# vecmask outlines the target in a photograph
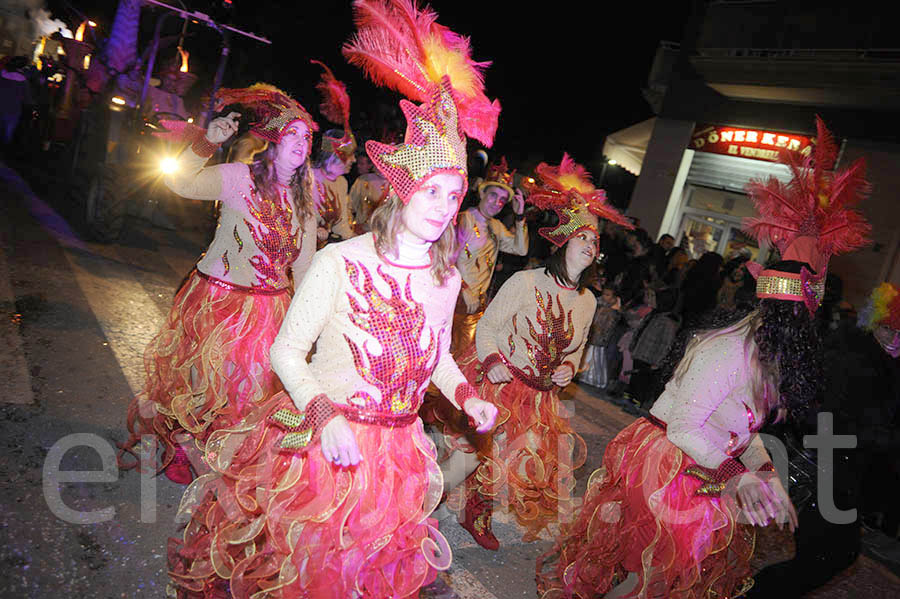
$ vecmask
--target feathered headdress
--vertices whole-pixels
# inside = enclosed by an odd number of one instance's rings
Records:
[[[249,87],[237,89],[221,88],[216,95],[216,110],[220,110],[230,104],[240,104],[253,112],[253,121],[250,128],[251,133],[262,139],[276,143],[280,141],[285,128],[290,123],[297,120],[304,122],[312,132],[318,131],[318,126],[307,111],[295,100],[276,87],[265,83],[257,83]]]
[[[890,283],[884,282],[873,290],[866,305],[859,315],[859,325],[868,330],[873,330],[879,326],[885,326],[894,330],[900,331],[900,289]]]
[[[331,70],[323,62],[312,60],[311,62],[324,68],[321,79],[316,86],[322,96],[322,102],[319,107],[320,113],[331,123],[342,126],[343,129],[328,130],[322,135],[322,151],[336,153],[346,164],[352,164],[355,160],[355,153],[357,144],[349,125],[350,109],[350,98],[343,83],[335,78]]]
[[[546,227],[539,229],[538,233],[558,247],[562,247],[573,236],[580,231],[588,228],[597,231],[598,227],[598,218],[603,218],[629,229],[635,228],[630,221],[616,209],[608,204],[605,191],[594,187],[591,176],[583,166],[576,163],[566,152],[559,166],[552,166],[541,162],[536,169],[536,174],[540,180],[540,184],[525,184],[528,195],[528,201],[539,208],[553,210],[559,216],[559,223],[554,227]]]
[[[782,150],[781,161],[790,168],[792,180],[786,185],[771,176],[767,182],[750,181],[747,191],[758,213],[757,217],[745,219],[744,230],[760,242],[770,243],[779,249],[783,260],[791,260],[808,264],[812,271],[804,267],[799,274],[763,269],[757,264],[748,265],[748,270],[757,277],[757,295],[762,298],[768,297],[805,303],[812,315],[824,296],[824,282],[830,257],[857,249],[867,244],[870,227],[863,216],[855,207],[869,192],[870,187],[865,178],[865,161],[862,157],[841,172],[831,172],[837,156],[837,145],[821,119],[816,116],[817,138],[814,152],[801,160],[794,153]]]
[[[437,14],[429,9],[419,9],[414,0],[355,0],[354,7],[357,32],[342,50],[349,63],[360,66],[375,83],[398,91],[411,100],[422,103],[418,107],[404,100],[399,103],[407,119],[407,131],[403,145],[394,146],[370,141],[366,143],[367,152],[401,199],[406,203],[425,178],[439,172],[459,172],[466,182],[466,134],[488,146],[492,145],[500,109],[499,101],[490,102],[484,93],[483,72],[489,63],[472,61],[470,41],[437,23]]]
[[[510,171],[505,157],[501,157],[500,161],[489,165],[484,178],[478,185],[478,192],[489,186],[493,186],[500,187],[506,190],[511,196],[515,193],[513,187],[513,181],[516,170]]]

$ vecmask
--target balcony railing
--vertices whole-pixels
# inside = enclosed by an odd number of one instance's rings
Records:
[[[697,48],[696,56],[707,58],[738,58],[784,60],[835,61],[857,61],[890,62],[900,61],[900,49],[896,48],[837,49],[806,49],[784,48]]]

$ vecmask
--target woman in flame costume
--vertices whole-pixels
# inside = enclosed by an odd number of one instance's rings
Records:
[[[594,187],[586,170],[566,155],[557,168],[541,163],[537,169],[543,185],[528,188],[529,201],[541,208],[554,210],[559,218],[558,224],[538,231],[557,248],[545,267],[516,273],[504,283],[478,323],[474,344],[460,357],[459,364],[469,379],[479,383],[481,396],[495,404],[500,412],[499,423],[489,455],[485,455],[473,474],[466,479],[464,528],[485,548],[496,550],[499,545],[491,530],[492,502],[504,495],[520,524],[527,528],[526,539],[532,539],[561,513],[572,509],[573,470],[585,461],[585,444],[560,413],[558,390],[568,385],[577,371],[597,302],[585,287],[585,272],[597,256],[598,216],[629,226],[625,218],[605,202],[605,192]]]
[[[236,426],[212,434],[205,458],[214,471],[196,480],[186,493],[181,508],[192,513],[181,547],[174,545],[170,560],[171,575],[180,597],[216,597],[227,591],[234,597],[389,598],[413,597],[451,563],[450,549],[430,515],[441,498],[442,480],[434,449],[416,414],[430,379],[485,432],[493,426],[497,409],[477,397],[449,354],[450,326],[461,279],[451,260],[456,243],[452,225],[466,188],[465,134],[484,133],[464,110],[467,88],[451,88],[452,74],[436,73],[438,81],[424,77],[418,69],[403,71],[421,87],[422,105],[400,101],[408,122],[405,143],[395,146],[367,141],[366,151],[390,183],[394,193],[373,215],[372,232],[321,249],[297,291],[271,352],[272,363],[286,387]],[[344,49],[350,60],[370,66],[371,39],[369,21],[375,14],[393,22],[404,37],[390,39],[391,47],[408,48],[420,67],[426,57],[414,55],[419,42],[436,42],[443,53],[461,53],[467,69],[473,69],[467,43],[445,48],[450,32],[434,22],[435,16],[403,1],[389,4],[360,2],[355,6],[360,32]],[[309,363],[306,358],[314,343],[317,348]]]
[[[779,249],[782,260],[765,269],[754,263],[747,268],[757,277],[758,308],[735,324],[695,335],[670,381],[646,418],[640,418],[621,432],[606,448],[602,467],[592,474],[579,516],[564,532],[555,547],[537,562],[538,586],[544,597],[675,598],[737,597],[753,585],[749,564],[755,542],[755,525],[764,526],[771,521],[794,528],[797,516],[757,432],[770,416],[799,415],[816,395],[822,380],[821,351],[812,318],[824,294],[824,282],[829,256],[864,246],[869,226],[853,207],[865,194],[864,163],[858,161],[841,173],[828,172],[836,157],[836,145],[820,120],[815,153],[803,162],[786,152],[782,155],[794,177],[787,186],[772,178],[766,183],[752,181],[748,190],[760,216],[746,221],[747,232]]]
[[[167,136],[190,143],[180,157],[177,170],[166,178],[166,184],[182,197],[220,202],[221,210],[214,239],[183,287],[179,290],[165,324],[145,351],[146,385],[129,407],[128,417],[129,439],[121,449],[136,454],[142,435],[155,435],[164,448],[160,465],[172,481],[187,485],[193,478],[185,447],[192,436],[200,450],[211,431],[236,423],[255,404],[282,388],[269,363],[269,350],[290,304],[292,281],[299,284],[316,248],[316,227],[311,195],[311,175],[308,160],[312,133],[318,127],[301,105],[273,86],[258,83],[250,88],[219,91],[218,106],[240,103],[256,115],[250,132],[266,144],[248,163],[236,162],[203,167],[218,146],[236,132],[238,112],[213,120],[207,132],[183,122],[166,122]]]
[[[344,129],[328,129],[322,136],[320,149],[314,163],[314,200],[319,218],[319,224],[325,234],[318,245],[323,246],[330,238],[337,241],[349,239],[355,235],[346,175],[356,159],[357,142],[349,126],[350,106],[350,99],[344,84],[335,78],[332,72],[325,64],[315,60],[311,62],[322,67],[323,71],[320,82],[316,85],[323,98],[319,111],[328,121],[342,126]]]

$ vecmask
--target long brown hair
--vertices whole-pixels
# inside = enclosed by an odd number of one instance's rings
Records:
[[[397,237],[401,230],[401,215],[404,205],[397,195],[392,192],[391,196],[383,202],[372,214],[370,228],[374,235],[376,248],[382,255],[393,254],[396,250]],[[455,227],[451,222],[438,240],[434,242],[431,248],[431,255],[432,261],[431,272],[438,286],[442,286],[453,273],[456,268],[452,259],[456,252],[457,243]]]
[[[276,150],[276,144],[266,142],[266,147],[255,155],[253,161],[249,166],[254,183],[264,199],[277,203],[279,195],[278,190],[279,186],[274,162]],[[314,216],[313,199],[313,177],[309,157],[303,165],[294,171],[290,180],[289,186],[293,200],[295,210],[301,223]]]

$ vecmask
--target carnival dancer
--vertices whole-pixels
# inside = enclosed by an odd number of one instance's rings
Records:
[[[323,100],[320,106],[320,113],[332,123],[342,125],[344,129],[329,129],[323,133],[318,154],[314,162],[314,199],[319,218],[318,223],[325,231],[324,240],[320,240],[320,246],[329,241],[346,240],[356,235],[353,226],[353,215],[350,209],[347,180],[345,176],[356,159],[357,142],[349,126],[350,100],[344,84],[335,78],[330,69],[320,61],[310,61],[322,67],[324,71],[317,87],[322,95]]]
[[[865,186],[862,161],[839,174],[828,171],[836,156],[836,144],[819,120],[816,151],[802,162],[785,151],[782,156],[794,176],[788,186],[771,177],[767,183],[751,182],[748,191],[760,215],[744,223],[749,234],[780,249],[782,260],[766,268],[754,263],[748,268],[757,278],[758,308],[736,323],[696,335],[648,417],[640,418],[622,431],[606,448],[602,468],[593,473],[579,516],[537,565],[539,591],[553,597],[583,597],[700,598],[741,596],[752,584],[749,562],[754,546],[755,528],[773,521],[795,529],[797,514],[777,475],[757,431],[770,416],[802,413],[822,385],[822,364],[813,316],[824,294],[824,281],[829,257],[865,245],[869,226],[853,206],[861,199]]]
[[[207,132],[186,122],[163,122],[170,131],[165,136],[192,144],[180,156],[176,170],[165,181],[174,192],[189,199],[219,201],[221,209],[214,240],[178,293],[164,325],[145,351],[146,386],[128,408],[129,439],[120,449],[135,455],[143,435],[154,435],[164,448],[159,466],[172,481],[187,485],[193,477],[185,448],[192,437],[200,449],[211,431],[237,422],[253,405],[281,389],[277,376],[271,371],[268,352],[290,304],[292,281],[299,284],[316,248],[314,210],[311,199],[311,175],[308,160],[312,133],[318,127],[304,108],[282,91],[263,83],[244,89],[222,89],[217,96],[219,107],[238,103],[249,109],[246,118],[255,119],[249,131],[268,146],[249,163],[235,162],[203,167],[219,146],[238,130],[237,111],[213,120]]]
[[[511,276],[502,286],[478,323],[474,345],[457,360],[468,378],[478,382],[481,396],[497,406],[500,412],[492,446],[483,456],[474,473],[466,479],[463,526],[481,546],[495,551],[500,546],[491,529],[492,505],[495,498],[507,503],[520,524],[526,528],[526,540],[532,540],[561,514],[572,509],[573,470],[585,461],[585,444],[560,413],[559,390],[567,386],[575,374],[588,337],[597,300],[586,287],[586,270],[597,256],[598,216],[629,226],[624,217],[606,203],[604,190],[595,189],[586,170],[565,154],[559,167],[541,163],[536,170],[543,184],[528,188],[529,201],[544,209],[552,209],[558,217],[558,225],[539,229],[538,233],[557,248],[543,268],[521,271]],[[451,507],[462,508],[461,501],[451,501]]]
[[[387,199],[390,189],[390,184],[374,167],[372,161],[364,151],[358,154],[356,164],[358,176],[349,190],[350,206],[353,216],[355,234],[361,234],[369,231],[371,218],[373,211]]]
[[[476,326],[488,303],[487,293],[490,286],[499,252],[523,256],[527,255],[529,244],[528,232],[524,212],[525,203],[523,191],[512,187],[514,172],[509,171],[506,159],[502,158],[500,162],[489,166],[485,177],[478,185],[479,204],[461,213],[457,229],[457,236],[460,248],[456,264],[461,274],[463,282],[454,317],[453,334],[451,349],[457,357],[474,343]],[[515,231],[511,232],[496,217],[508,201],[512,201],[512,207],[515,214]]]
[[[390,2],[356,2],[355,9],[359,32],[344,49],[349,61],[362,65],[377,80],[401,88],[423,104],[400,103],[409,123],[404,144],[393,146],[372,141],[366,143],[368,154],[392,185],[392,197],[373,215],[372,232],[321,249],[297,292],[270,355],[285,388],[233,428],[215,432],[207,444],[206,459],[215,471],[193,482],[181,507],[193,512],[181,547],[174,547],[169,566],[180,597],[208,597],[227,592],[239,599],[251,597],[335,599],[417,597],[420,587],[434,580],[437,569],[450,567],[451,551],[429,516],[440,500],[442,483],[434,449],[416,414],[429,379],[457,402],[481,432],[492,428],[497,409],[479,398],[461,374],[448,350],[453,307],[461,280],[450,258],[455,248],[453,221],[466,188],[466,133],[491,141],[499,108],[483,96],[479,64],[471,61],[468,41],[435,23],[436,14],[420,10],[405,0]],[[391,56],[408,57],[408,63],[396,67],[404,79],[381,66]],[[424,71],[424,64],[462,65],[464,72]],[[389,31],[379,29],[386,21],[395,24]],[[316,350],[309,363],[306,357],[315,343]]]

